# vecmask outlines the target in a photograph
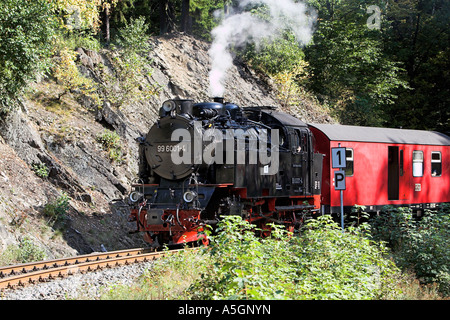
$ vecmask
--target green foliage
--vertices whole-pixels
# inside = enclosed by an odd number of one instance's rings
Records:
[[[130,14],[133,11],[136,0],[122,0],[118,1],[114,0],[112,1],[116,3],[112,9],[111,16],[111,21],[113,25],[122,26],[127,23],[127,19],[126,16]]]
[[[386,20],[381,20],[381,30],[369,29],[366,24],[369,17],[365,9],[370,5],[378,5],[383,11],[386,5],[381,1],[332,1],[332,6],[323,0],[314,1],[316,7],[319,11],[319,19],[318,26],[313,39],[313,44],[305,49],[306,59],[310,64],[314,76],[310,84],[310,89],[320,95],[334,106],[335,114],[342,123],[357,125],[383,125],[383,111],[384,106],[395,103],[397,97],[395,91],[399,87],[407,87],[406,83],[401,76],[403,71],[400,67],[398,62],[384,52],[383,32],[386,27]]]
[[[301,50],[288,31],[275,41],[260,48],[248,47],[243,55],[250,64],[278,81],[280,100],[286,106],[299,104],[307,92],[313,92],[325,106],[332,107],[333,115],[342,123],[366,125],[383,125],[448,131],[450,127],[449,89],[449,30],[450,2],[445,0],[428,1],[414,0],[383,1],[379,0],[306,0],[307,4],[317,10],[318,16],[312,44]],[[82,78],[78,75],[69,81],[61,80],[74,92],[87,90],[90,97],[100,103],[99,96],[117,106],[144,100],[158,92],[158,87],[149,83],[149,77],[152,73],[147,56],[150,49],[146,40],[150,32],[177,31],[181,20],[187,23],[187,31],[210,40],[210,32],[217,22],[214,11],[233,7],[237,1],[225,0],[189,0],[189,15],[181,7],[188,2],[179,0],[150,1],[122,0],[57,0],[53,1],[3,0],[0,13],[0,112],[4,114],[16,106],[28,83],[49,70],[52,47],[59,55],[54,61],[58,65],[62,47],[52,39],[58,32],[70,50],[78,46],[95,50],[100,50],[102,37],[100,16],[109,11],[111,32],[120,48],[111,58],[114,70],[108,73],[98,69],[99,84],[75,84]],[[377,5],[381,10],[381,29],[369,29],[367,25],[371,17],[366,8]],[[256,5],[246,8],[263,17],[267,14],[265,7]],[[67,63],[61,67],[62,74],[72,74]],[[303,65],[300,77],[293,69]]]
[[[94,32],[89,30],[85,31],[78,31],[68,32],[59,35],[59,39],[55,44],[55,51],[58,51],[67,48],[74,50],[77,48],[89,49],[94,51],[98,51],[102,49],[102,45],[99,39],[99,35]]]
[[[97,30],[100,24],[100,14],[103,9],[103,6],[109,2],[108,0],[53,0],[49,2],[56,17],[59,23],[59,27],[66,30],[71,31],[79,29],[86,29]]]
[[[203,38],[209,40],[211,39],[210,33],[213,28],[217,25],[217,21],[214,17],[213,13],[217,10],[223,9],[225,4],[231,1],[217,0],[190,0],[190,14],[191,12],[193,22],[192,29],[192,33]]]
[[[347,227],[345,234],[329,215],[310,220],[300,236],[294,236],[275,224],[270,236],[262,239],[255,236],[256,227],[236,216],[227,216],[221,221],[217,235],[210,237],[211,241],[210,246],[196,251],[185,251],[157,261],[139,280],[135,285],[113,286],[103,295],[101,299],[439,299],[434,286],[422,286],[409,273],[401,274],[391,260],[387,259],[386,247],[369,239],[369,226],[364,224],[358,228]],[[388,240],[391,233],[397,233],[391,240],[399,243],[404,232],[410,233],[412,220],[407,210],[390,208],[390,214],[373,229],[374,237],[379,239],[381,234]],[[432,223],[424,222],[423,227],[432,232],[422,235],[433,237],[437,233],[446,237],[443,246],[448,247],[448,219],[440,217]],[[378,232],[385,222],[393,229],[397,225],[401,226],[401,232]],[[448,254],[442,250],[440,258],[444,265],[448,265]],[[435,265],[428,260],[427,265]],[[446,279],[444,274],[440,279]]]
[[[374,239],[385,241],[393,249],[394,257],[397,265],[404,270],[412,270],[421,281],[426,284],[438,283],[440,292],[446,296],[450,295],[450,207],[444,207],[439,211],[434,213],[427,211],[424,217],[419,220],[414,219],[410,208],[396,208],[388,206],[384,208],[384,213],[376,217],[371,223],[373,229],[372,234]]]
[[[388,18],[391,22],[391,27],[385,32],[385,51],[394,59],[401,62],[403,67],[406,71],[404,78],[413,90],[406,90],[399,88],[396,93],[399,97],[396,104],[391,106],[386,111],[393,126],[400,126],[411,128],[450,131],[450,109],[449,105],[450,97],[450,48],[448,44],[450,40],[450,2],[445,0],[430,1],[412,0],[389,1]]]
[[[49,58],[51,54],[51,47],[52,39],[55,33],[56,23],[54,18],[51,13],[51,8],[49,1],[43,0],[30,1],[26,0],[3,0],[0,7],[0,113],[6,113],[17,106],[17,100],[23,93],[29,81],[35,80],[38,74],[46,72],[49,67]]]
[[[165,258],[154,261],[152,267],[145,271],[135,284],[131,285],[116,285],[109,288],[102,294],[101,299],[109,300],[114,299],[126,300],[177,299],[189,299],[191,294],[189,289],[190,285],[198,279],[202,273],[206,271],[210,264],[208,255],[201,251],[186,250],[181,252],[171,254]]]
[[[264,239],[257,238],[254,233],[255,227],[235,215],[224,218],[221,222],[216,236],[212,237],[210,253],[213,264],[202,276],[200,280],[190,289],[196,293],[195,298],[206,299],[375,299],[390,291],[394,290],[391,282],[397,271],[392,262],[384,258],[385,248],[371,241],[364,236],[362,230],[353,228],[344,234],[328,215],[311,221],[303,235],[299,237],[294,237],[279,226],[274,225],[271,236]]]
[[[300,104],[301,100],[305,98],[308,94],[305,90],[301,83],[307,80],[308,76],[306,69],[307,63],[303,61],[299,61],[297,65],[294,65],[289,69],[280,72],[272,76],[277,92],[276,90],[277,97],[280,102],[281,106],[291,108],[289,107],[294,107]]]
[[[47,166],[43,163],[37,163],[39,164],[34,164],[33,163],[32,168],[36,175],[42,178],[47,178],[49,174],[49,170]]]
[[[254,45],[247,47],[246,58],[254,68],[259,69],[270,75],[274,75],[281,72],[290,71],[292,67],[303,62],[304,54],[293,36],[287,33],[286,37],[282,37],[275,40],[269,44],[263,45],[260,49],[256,49]]]
[[[30,262],[39,261],[46,259],[46,255],[45,251],[35,244],[30,237],[25,237],[20,239],[18,245],[8,245],[6,249],[1,253],[0,258],[0,265],[9,265],[21,263],[26,263]]]
[[[57,222],[63,221],[68,213],[69,207],[69,196],[65,193],[64,193],[54,201],[46,204],[43,211],[44,215],[50,219],[46,222],[50,225],[51,225]]]
[[[76,63],[77,53],[66,47],[59,52],[59,56],[53,58],[56,60],[53,68],[53,74],[63,89],[63,93],[58,96],[58,101],[65,94],[68,92],[73,92],[77,91],[89,97],[99,105],[100,103],[100,98],[97,93],[97,84],[91,79],[83,76],[78,69]]]
[[[119,47],[117,49],[113,44],[114,51],[108,53],[113,65],[113,72],[109,72],[104,66],[99,70],[103,79],[101,88],[100,88],[105,100],[110,102],[117,107],[127,104],[143,101],[147,101],[150,97],[158,93],[159,86],[151,82],[150,78],[153,72],[151,66],[151,61],[148,57],[149,51],[151,49],[147,33],[148,25],[145,24],[145,19],[141,17],[137,19],[133,19],[122,28],[118,30],[118,37],[116,41]]]
[[[120,141],[120,136],[115,132],[107,129],[103,129],[105,130],[97,135],[97,140],[102,146],[104,150],[108,152],[109,158],[113,161],[115,161],[120,163],[123,159],[122,158],[122,152],[121,148],[122,148]]]
[[[136,19],[132,18],[129,23],[125,22],[125,27],[118,29],[118,38],[117,43],[124,48],[127,54],[131,54],[146,55],[150,49],[150,45],[148,41],[149,37],[147,33],[149,27],[146,23],[144,17],[139,17]]]
[[[19,246],[19,254],[17,258],[21,263],[26,263],[28,262],[44,260],[46,257],[45,251],[34,244],[32,240],[29,238],[25,237],[20,241]]]

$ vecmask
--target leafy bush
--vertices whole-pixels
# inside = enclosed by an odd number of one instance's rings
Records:
[[[0,265],[7,265],[21,263],[26,263],[30,262],[43,260],[46,258],[46,254],[44,250],[38,246],[28,237],[23,237],[25,238],[20,239],[18,245],[8,245],[5,251],[2,252],[0,256]]]
[[[45,205],[44,210],[44,215],[48,217],[49,219],[47,223],[50,224],[59,221],[63,220],[66,216],[68,212],[69,208],[69,198],[67,194],[64,193],[54,201],[49,203]]]
[[[17,106],[17,100],[24,92],[28,82],[34,80],[39,73],[47,71],[49,66],[51,50],[51,40],[55,34],[56,22],[52,15],[50,1],[42,0],[31,1],[23,0],[3,0],[0,7],[0,113],[6,113]]]
[[[73,92],[78,91],[94,100],[98,106],[100,103],[100,98],[96,92],[97,86],[93,80],[85,77],[81,74],[75,62],[78,53],[66,47],[59,52],[59,56],[54,58],[55,62],[53,69],[53,75],[64,90],[58,97],[59,100],[65,94],[70,91]]]
[[[142,16],[136,19],[131,19],[130,23],[125,23],[124,27],[119,29],[118,32],[119,37],[117,43],[121,46],[128,52],[132,52],[141,55],[147,54],[150,49],[149,38],[148,33],[148,26],[145,22],[145,18]]]
[[[307,66],[307,62],[301,61],[296,65],[292,66],[290,70],[280,72],[272,76],[276,89],[277,98],[279,99],[281,106],[286,107],[290,107],[298,105],[301,101],[306,95],[306,92],[303,87],[299,83],[307,79],[308,75],[305,69]]]
[[[373,230],[372,232],[374,239],[385,241],[393,250],[395,262],[402,270],[412,270],[422,283],[428,284],[437,283],[442,294],[448,296],[450,295],[450,217],[448,207],[444,207],[440,210],[434,213],[430,211],[426,211],[425,216],[420,220],[413,219],[411,208],[396,208],[389,206],[384,208],[384,213],[377,217],[371,222]]]
[[[247,46],[243,55],[253,68],[258,69],[272,76],[284,72],[292,72],[294,67],[300,64],[305,64],[303,51],[293,35],[285,31],[285,34],[276,39],[272,42],[267,41],[263,41],[262,46],[258,48],[253,45]]]
[[[237,216],[224,217],[220,224],[217,235],[212,237],[210,253],[213,264],[190,289],[197,294],[193,298],[208,299],[374,299],[382,297],[386,292],[393,291],[392,280],[398,271],[391,261],[384,258],[386,251],[384,247],[371,241],[363,235],[362,229],[352,228],[344,234],[329,216],[324,216],[310,222],[302,236],[294,237],[279,226],[274,225],[270,237],[263,239],[257,238],[254,233],[255,227]]]
[[[49,170],[47,166],[43,163],[39,163],[38,165],[37,163],[32,165],[32,168],[36,175],[42,178],[47,178],[49,174]]]
[[[117,133],[107,129],[106,128],[103,132],[98,134],[97,137],[97,141],[101,143],[104,150],[107,151],[110,159],[117,162],[121,162],[122,160],[122,153],[121,148],[120,137]]]
[[[109,72],[106,68],[102,67],[101,73],[103,81],[101,89],[106,101],[110,102],[115,106],[119,107],[122,105],[146,101],[158,92],[159,85],[151,83],[151,77],[153,70],[150,65],[152,61],[147,57],[150,49],[149,38],[147,31],[148,27],[145,23],[145,19],[141,17],[137,19],[133,19],[122,28],[118,29],[118,37],[116,40],[117,48],[113,45],[114,51],[107,53],[112,63],[113,72]]]
[[[69,49],[76,50],[76,48],[80,47],[84,49],[89,49],[95,51],[100,51],[102,48],[102,44],[98,38],[100,37],[93,32],[89,30],[85,30],[81,31],[73,32],[68,32],[62,36],[63,38],[62,44]],[[59,45],[55,42],[55,46]]]

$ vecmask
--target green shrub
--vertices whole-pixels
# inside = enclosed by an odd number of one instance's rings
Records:
[[[56,21],[53,16],[50,2],[45,0],[28,1],[26,0],[7,0],[1,2],[0,9],[0,112],[0,116],[4,113],[8,113],[19,105],[18,100],[28,88],[28,83],[35,80],[39,74],[42,74],[48,71],[50,65],[51,47],[52,38],[54,37],[56,28]]]
[[[63,95],[69,92],[74,92],[78,91],[83,94],[91,98],[99,106],[101,99],[97,93],[98,85],[90,78],[85,77],[79,70],[76,61],[78,53],[64,46],[59,52],[58,56],[54,57],[55,62],[52,69],[53,75],[61,86],[63,90],[58,96],[59,101]]]
[[[160,89],[160,86],[151,82],[151,76],[153,71],[149,57],[149,52],[151,48],[147,32],[148,28],[143,17],[137,19],[133,19],[122,28],[118,29],[118,37],[116,41],[117,47],[113,45],[114,50],[107,53],[111,61],[114,72],[102,72],[103,83],[101,89],[106,101],[110,101],[112,105],[119,107],[123,105],[147,101],[152,96],[157,94]]]
[[[68,212],[69,208],[69,198],[67,194],[64,193],[54,201],[49,203],[45,205],[44,210],[44,215],[49,218],[48,222],[46,222],[50,225],[63,220],[66,216]]]
[[[97,140],[102,146],[104,150],[108,152],[109,158],[113,161],[115,161],[120,163],[122,160],[122,152],[121,148],[120,137],[117,133],[107,129],[105,129],[105,130],[97,135]]]
[[[425,284],[437,283],[439,287],[439,291],[446,296],[450,296],[450,217],[447,206],[437,212],[433,213],[427,210],[423,218],[419,220],[413,219],[412,212],[410,208],[404,208],[384,207],[384,213],[377,217],[371,222],[373,231],[372,232],[374,239],[385,241],[393,249],[394,259],[397,265],[403,270],[412,270],[421,282]]]
[[[254,233],[255,227],[237,216],[224,217],[221,222],[216,236],[211,237],[210,253],[213,264],[189,290],[196,293],[194,298],[205,299],[377,299],[394,290],[392,280],[398,271],[392,262],[384,258],[387,249],[365,237],[362,229],[351,228],[345,233],[326,215],[308,223],[307,228],[300,237],[294,237],[279,226],[273,225],[271,236],[264,239],[257,238]]]
[[[20,263],[25,263],[43,260],[47,257],[45,251],[38,246],[28,237],[23,237],[25,238],[20,239],[18,245],[8,245],[5,251],[1,253],[0,258],[0,265],[8,265]]]
[[[49,174],[49,170],[47,166],[45,164],[41,163],[37,164],[33,164],[32,167],[32,168],[36,175],[42,178],[47,178]]]
[[[133,52],[140,55],[146,55],[150,49],[148,30],[148,26],[145,22],[145,18],[142,16],[136,19],[132,18],[129,23],[126,22],[124,27],[119,29],[118,32],[119,38],[118,36],[117,42],[125,51],[129,52]]]

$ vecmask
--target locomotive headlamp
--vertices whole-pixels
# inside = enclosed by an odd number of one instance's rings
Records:
[[[134,203],[138,201],[143,195],[142,193],[135,191],[133,191],[129,196],[130,201]]]
[[[168,100],[164,102],[162,106],[163,110],[167,112],[167,113],[175,109],[176,107],[176,105],[174,101],[172,100]]]
[[[189,203],[193,201],[196,197],[197,196],[196,192],[192,191],[188,191],[184,193],[183,198],[185,202]]]

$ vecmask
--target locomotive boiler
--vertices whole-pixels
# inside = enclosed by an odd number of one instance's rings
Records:
[[[286,113],[278,112],[272,107],[241,107],[232,103],[225,103],[222,98],[215,98],[213,102],[195,103],[191,100],[169,100],[163,103],[159,113],[159,118],[146,135],[137,139],[139,143],[139,176],[132,185],[132,190],[128,198],[131,209],[130,219],[136,222],[136,232],[142,232],[146,241],[156,246],[164,244],[178,244],[201,241],[206,243],[207,239],[203,231],[206,225],[215,226],[224,215],[239,215],[261,228],[263,234],[269,232],[268,223],[279,223],[292,231],[301,225],[306,215],[313,214],[319,209],[321,187],[323,154],[314,152],[314,139],[307,125],[303,122]]]

